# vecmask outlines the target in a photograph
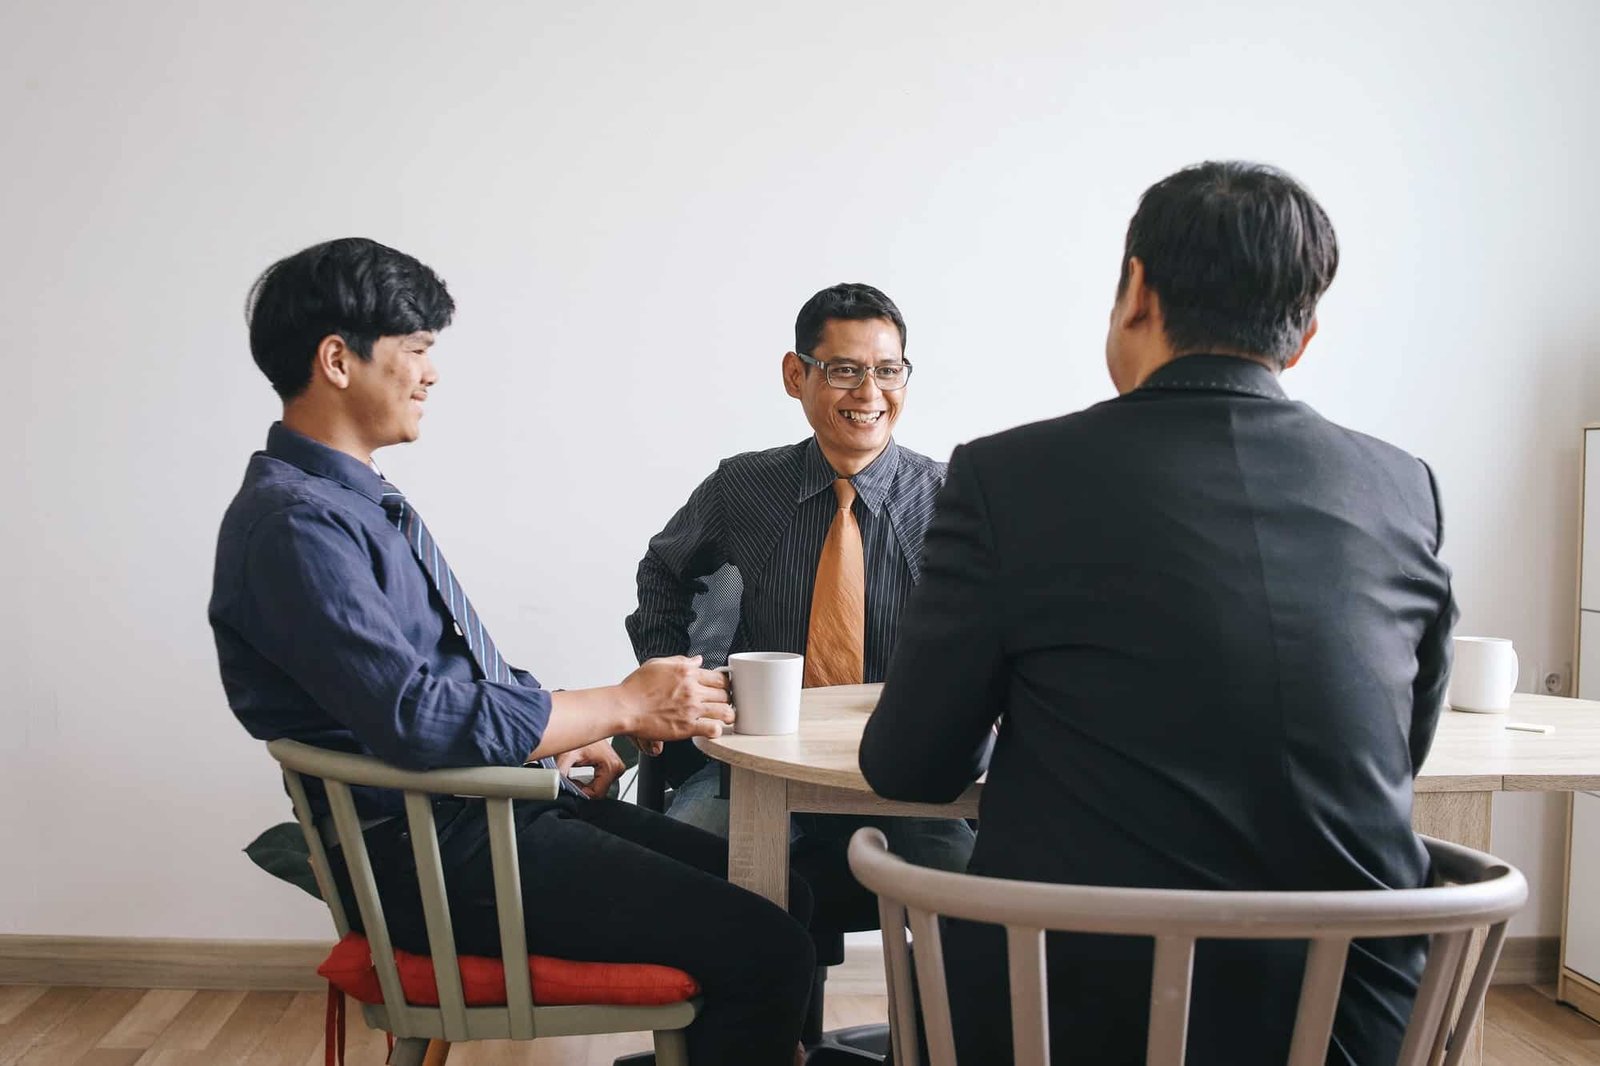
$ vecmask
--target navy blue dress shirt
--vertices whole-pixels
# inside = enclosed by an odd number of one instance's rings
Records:
[[[269,432],[266,449],[250,458],[242,485],[221,522],[209,612],[227,700],[240,721],[259,740],[290,738],[320,747],[364,753],[405,769],[523,764],[541,739],[550,711],[550,695],[525,671],[513,670],[518,684],[485,681],[422,567],[381,506],[382,481],[370,466],[275,423]],[[359,797],[364,815],[399,811],[399,795],[369,792]]]

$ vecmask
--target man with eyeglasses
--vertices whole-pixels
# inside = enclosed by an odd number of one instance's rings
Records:
[[[920,574],[923,536],[944,478],[944,464],[895,443],[891,432],[903,409],[913,365],[904,356],[906,328],[902,313],[884,293],[868,284],[848,283],[826,288],[806,301],[795,322],[795,348],[782,356],[786,392],[799,401],[814,434],[799,443],[725,459],[651,542],[638,570],[638,608],[625,622],[639,661],[670,654],[703,653],[709,666],[742,649],[806,654],[806,687],[882,681],[895,643],[901,609]],[[923,865],[964,871],[975,837],[965,821],[944,819],[870,818],[796,814],[793,832],[816,848],[837,850],[840,865],[850,833],[868,823],[883,829],[898,855]],[[666,779],[676,788],[669,816],[724,836],[728,835],[728,804],[718,768],[687,743],[673,743],[662,754]]]

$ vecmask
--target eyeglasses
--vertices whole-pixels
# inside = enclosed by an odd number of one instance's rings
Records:
[[[796,352],[797,357],[806,365],[822,368],[827,384],[837,389],[852,390],[861,386],[869,372],[880,390],[895,391],[905,387],[913,369],[909,362],[883,364],[867,367],[847,362],[824,362],[804,353]]]

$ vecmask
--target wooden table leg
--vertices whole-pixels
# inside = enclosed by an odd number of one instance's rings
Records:
[[[1487,852],[1490,844],[1490,830],[1493,792],[1424,792],[1414,796],[1413,827],[1419,833]]]
[[[732,883],[755,892],[781,906],[787,906],[789,858],[789,817],[786,780],[734,766],[731,770],[730,799],[729,878]]]
[[[1412,826],[1419,833],[1482,851],[1489,851],[1493,792],[1434,792],[1415,794]],[[1478,1017],[1458,1022],[1458,1038],[1468,1041],[1461,1060],[1463,1066],[1481,1066],[1484,1052],[1483,1041],[1484,1028],[1480,1009]],[[1476,943],[1469,956],[1468,965],[1475,965],[1479,949]],[[1460,1035],[1464,1026],[1466,1035]]]

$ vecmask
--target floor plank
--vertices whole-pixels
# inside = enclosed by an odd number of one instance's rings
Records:
[[[56,988],[0,988],[0,1066],[323,1066],[324,994],[297,993]],[[1490,991],[1486,1017],[1485,1066],[1594,1066],[1600,1062],[1600,1025],[1555,1002],[1550,988],[1499,985]],[[459,1045],[450,1055],[450,1066],[606,1066],[617,1056],[650,1048],[650,1034],[638,1033],[547,1039],[531,1043],[488,1041]],[[829,1029],[884,1020],[887,1005],[885,996],[829,994],[825,1022]],[[382,1033],[368,1029],[357,1011],[350,1012],[347,1043],[349,1066],[381,1066],[388,1046]]]
[[[299,992],[240,1066],[299,1066],[315,1057],[318,1066],[323,1062],[322,1055],[326,997],[322,992]],[[357,1028],[365,1028],[358,1017],[353,1023]]]
[[[97,1047],[78,1059],[72,1066],[133,1066],[144,1053],[143,1048],[113,1048]]]
[[[1486,1015],[1485,1048],[1485,1066],[1531,1066],[1536,1063],[1557,1066],[1593,1066],[1600,1061],[1600,1025],[1529,986],[1500,986],[1491,990]]]
[[[41,1036],[17,1061],[17,1066],[70,1066],[92,1050],[103,1035],[119,1023],[136,1005],[142,997],[142,992],[132,989],[108,988],[94,990],[85,1002],[74,1008],[69,1016]]]
[[[296,995],[291,992],[251,991],[242,1001],[202,1049],[168,1050],[160,1060],[160,1066],[210,1066],[217,1063],[239,1064],[247,1059],[288,1009]]]
[[[196,992],[171,1021],[150,1044],[145,1053],[137,1062],[143,1066],[152,1066],[164,1052],[175,1050],[203,1050],[209,1045],[246,996],[244,991],[201,990]]]
[[[39,998],[48,990],[48,986],[0,986],[0,1026],[12,1022],[27,1007]]]
[[[348,1066],[362,1066],[369,1063],[380,1064],[385,1062],[387,1055],[387,1040],[382,1032],[368,1028],[356,1004],[352,1001],[347,1001],[346,1049]],[[319,1038],[308,1055],[299,1062],[296,1066],[324,1066],[324,1051],[322,1042]],[[460,1066],[460,1057],[453,1053],[449,1060],[450,1066]],[[316,1027],[319,1037],[323,1030],[323,1018],[319,1017]]]
[[[94,990],[85,988],[50,988],[19,1011],[12,1020],[0,1026],[0,1066],[12,1066],[35,1044],[55,1027],[68,1022],[75,1011],[93,995]]]
[[[147,1049],[170,1024],[195,995],[194,990],[153,989],[145,992],[135,1007],[97,1043],[97,1047],[111,1049]]]

